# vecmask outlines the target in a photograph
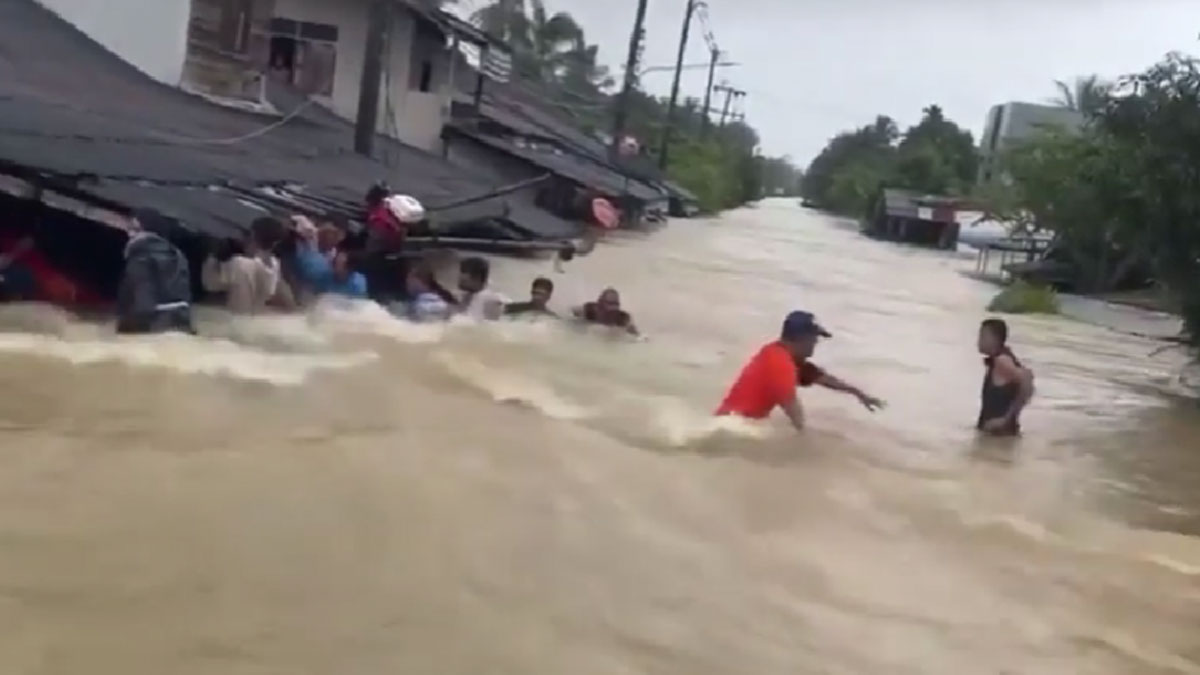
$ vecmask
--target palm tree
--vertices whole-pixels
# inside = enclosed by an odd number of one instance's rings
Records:
[[[1055,84],[1058,91],[1058,96],[1050,99],[1050,103],[1089,115],[1099,112],[1103,108],[1107,101],[1112,88],[1112,84],[1102,80],[1096,75],[1091,75],[1076,78],[1072,84],[1056,79]]]
[[[485,32],[497,38],[511,43],[514,37],[527,35],[527,22],[525,0],[495,0],[493,3],[474,12],[472,18]]]
[[[519,75],[539,81],[569,84],[579,87],[586,83],[592,88],[602,85],[608,78],[607,70],[597,63],[597,46],[587,44],[583,30],[570,14],[565,12],[549,13],[543,0],[496,0],[492,4],[477,11],[472,17],[486,32],[507,42],[513,50],[515,67]]]

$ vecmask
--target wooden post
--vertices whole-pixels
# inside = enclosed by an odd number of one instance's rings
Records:
[[[373,153],[374,138],[377,133],[384,51],[390,29],[391,17],[388,11],[388,0],[372,0],[368,16],[368,29],[360,87],[355,129],[355,152],[369,156]]]
[[[725,101],[721,117],[720,127],[724,128],[728,116],[734,92],[733,87],[724,87],[723,90],[726,94],[726,101]]]

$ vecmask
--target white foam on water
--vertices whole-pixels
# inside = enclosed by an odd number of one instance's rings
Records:
[[[443,323],[416,323],[401,319],[390,313],[387,309],[372,301],[360,301],[329,297],[323,298],[311,311],[309,320],[316,329],[328,334],[355,335],[369,335],[387,338],[406,344],[431,344],[439,342],[445,337],[449,326]]]
[[[1143,556],[1143,560],[1180,574],[1188,576],[1200,576],[1200,562],[1189,564],[1161,554],[1152,554]]]
[[[662,400],[655,408],[652,425],[658,439],[673,448],[683,448],[721,437],[732,437],[742,439],[763,440],[773,436],[771,428],[767,423],[757,422],[736,416],[717,416],[687,407],[677,400]]]
[[[533,378],[524,373],[491,367],[464,355],[439,351],[434,354],[434,359],[452,375],[471,386],[485,392],[498,402],[520,404],[531,408],[553,419],[576,421],[586,419],[593,415],[593,411],[568,399],[548,385]]]
[[[164,369],[183,374],[221,376],[285,386],[302,384],[309,376],[319,371],[349,369],[365,364],[378,357],[369,351],[346,354],[294,354],[264,351],[240,345],[227,340],[216,340],[176,334],[98,339],[74,339],[27,333],[0,333],[0,353],[27,355],[64,361],[76,365],[107,363],[120,363],[131,367]]]
[[[1002,515],[989,515],[963,518],[963,523],[968,527],[974,529],[999,529],[1039,543],[1061,542],[1060,538],[1052,532],[1044,525],[1015,514],[1004,514]]]

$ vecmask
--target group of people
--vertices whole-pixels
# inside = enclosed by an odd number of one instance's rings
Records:
[[[459,315],[486,322],[509,317],[559,317],[550,307],[555,285],[548,277],[533,280],[528,301],[512,302],[491,287],[489,261],[471,256],[459,262],[457,295],[442,286],[429,259],[418,259],[404,266],[399,291],[381,299],[372,289],[365,272],[379,256],[395,251],[407,235],[407,227],[373,194],[368,196],[368,229],[365,242],[352,243],[350,233],[332,217],[318,226],[300,215],[285,223],[268,217],[255,220],[245,240],[216,245],[203,263],[202,284],[207,292],[224,294],[228,309],[239,314],[253,314],[273,308],[286,311],[302,308],[320,295],[379,300],[396,316],[416,322],[443,321]],[[796,389],[815,385],[852,396],[871,412],[884,407],[884,402],[816,365],[811,359],[820,340],[832,337],[810,312],[794,311],[784,319],[779,338],[762,347],[741,371],[715,413],[762,420],[779,407],[797,430],[805,428],[805,415]],[[190,278],[186,257],[162,236],[139,230],[125,247],[126,267],[118,296],[119,332],[193,331],[190,313]],[[1013,436],[1020,433],[1020,415],[1034,394],[1033,375],[1008,348],[1008,326],[1000,319],[988,319],[979,327],[978,348],[986,360],[977,430],[988,435]],[[616,290],[609,287],[594,300],[572,309],[572,319],[638,336],[639,331]],[[387,281],[387,272],[375,272],[375,277]]]
[[[356,236],[334,216],[320,219],[319,225],[303,215],[284,220],[267,217],[254,220],[243,238],[213,242],[201,265],[201,288],[235,314],[244,315],[301,310],[323,296],[376,300],[399,318],[418,322],[443,321],[461,315],[483,322],[521,316],[558,317],[550,307],[555,285],[548,277],[534,279],[528,301],[512,302],[490,286],[491,264],[483,257],[467,257],[458,264],[457,293],[440,284],[433,259],[399,256],[409,228],[378,202],[370,209],[373,193],[369,198],[366,236]],[[187,258],[172,243],[135,223],[136,232],[125,249],[125,267],[118,304],[118,331],[129,333],[175,330],[192,332]],[[619,292],[612,288],[604,290],[596,300],[572,309],[572,316],[579,321],[615,328],[635,336],[639,332],[630,314],[622,309]]]
[[[801,431],[806,424],[804,412],[796,388],[816,385],[853,396],[871,412],[884,407],[884,402],[821,368],[811,361],[819,340],[833,336],[819,324],[813,314],[805,311],[793,311],[785,318],[779,338],[762,347],[744,367],[716,411],[719,416],[734,415],[750,419],[764,419],[777,407],[781,409],[795,428]],[[985,372],[981,392],[980,412],[975,425],[979,432],[994,436],[1017,436],[1020,432],[1020,415],[1034,395],[1034,374],[1021,363],[1008,346],[1008,326],[1002,319],[983,320],[979,330],[977,348],[984,357]]]

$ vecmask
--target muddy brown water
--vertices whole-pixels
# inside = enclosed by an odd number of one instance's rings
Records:
[[[866,241],[845,224],[776,202],[711,221],[678,222],[651,237],[621,237],[557,275],[542,261],[503,261],[496,270],[498,287],[519,296],[535,274],[553,276],[560,309],[616,284],[649,339],[638,344],[557,325],[412,327],[367,309],[326,307],[312,315],[234,323],[208,315],[203,339],[121,340],[43,307],[8,307],[0,315],[0,672],[17,675],[563,674],[896,673],[1200,673],[1200,410],[1172,392],[1183,358],[1140,338],[1064,318],[1014,318],[1014,349],[1037,371],[1039,391],[1015,445],[980,443],[971,432],[982,368],[972,340],[992,288],[959,275],[970,259]],[[779,418],[758,426],[714,422],[708,415],[743,360],[776,332],[783,313],[797,307],[816,312],[836,336],[820,346],[816,361],[891,402],[875,416],[828,392],[803,391],[813,429],[798,437]]]

